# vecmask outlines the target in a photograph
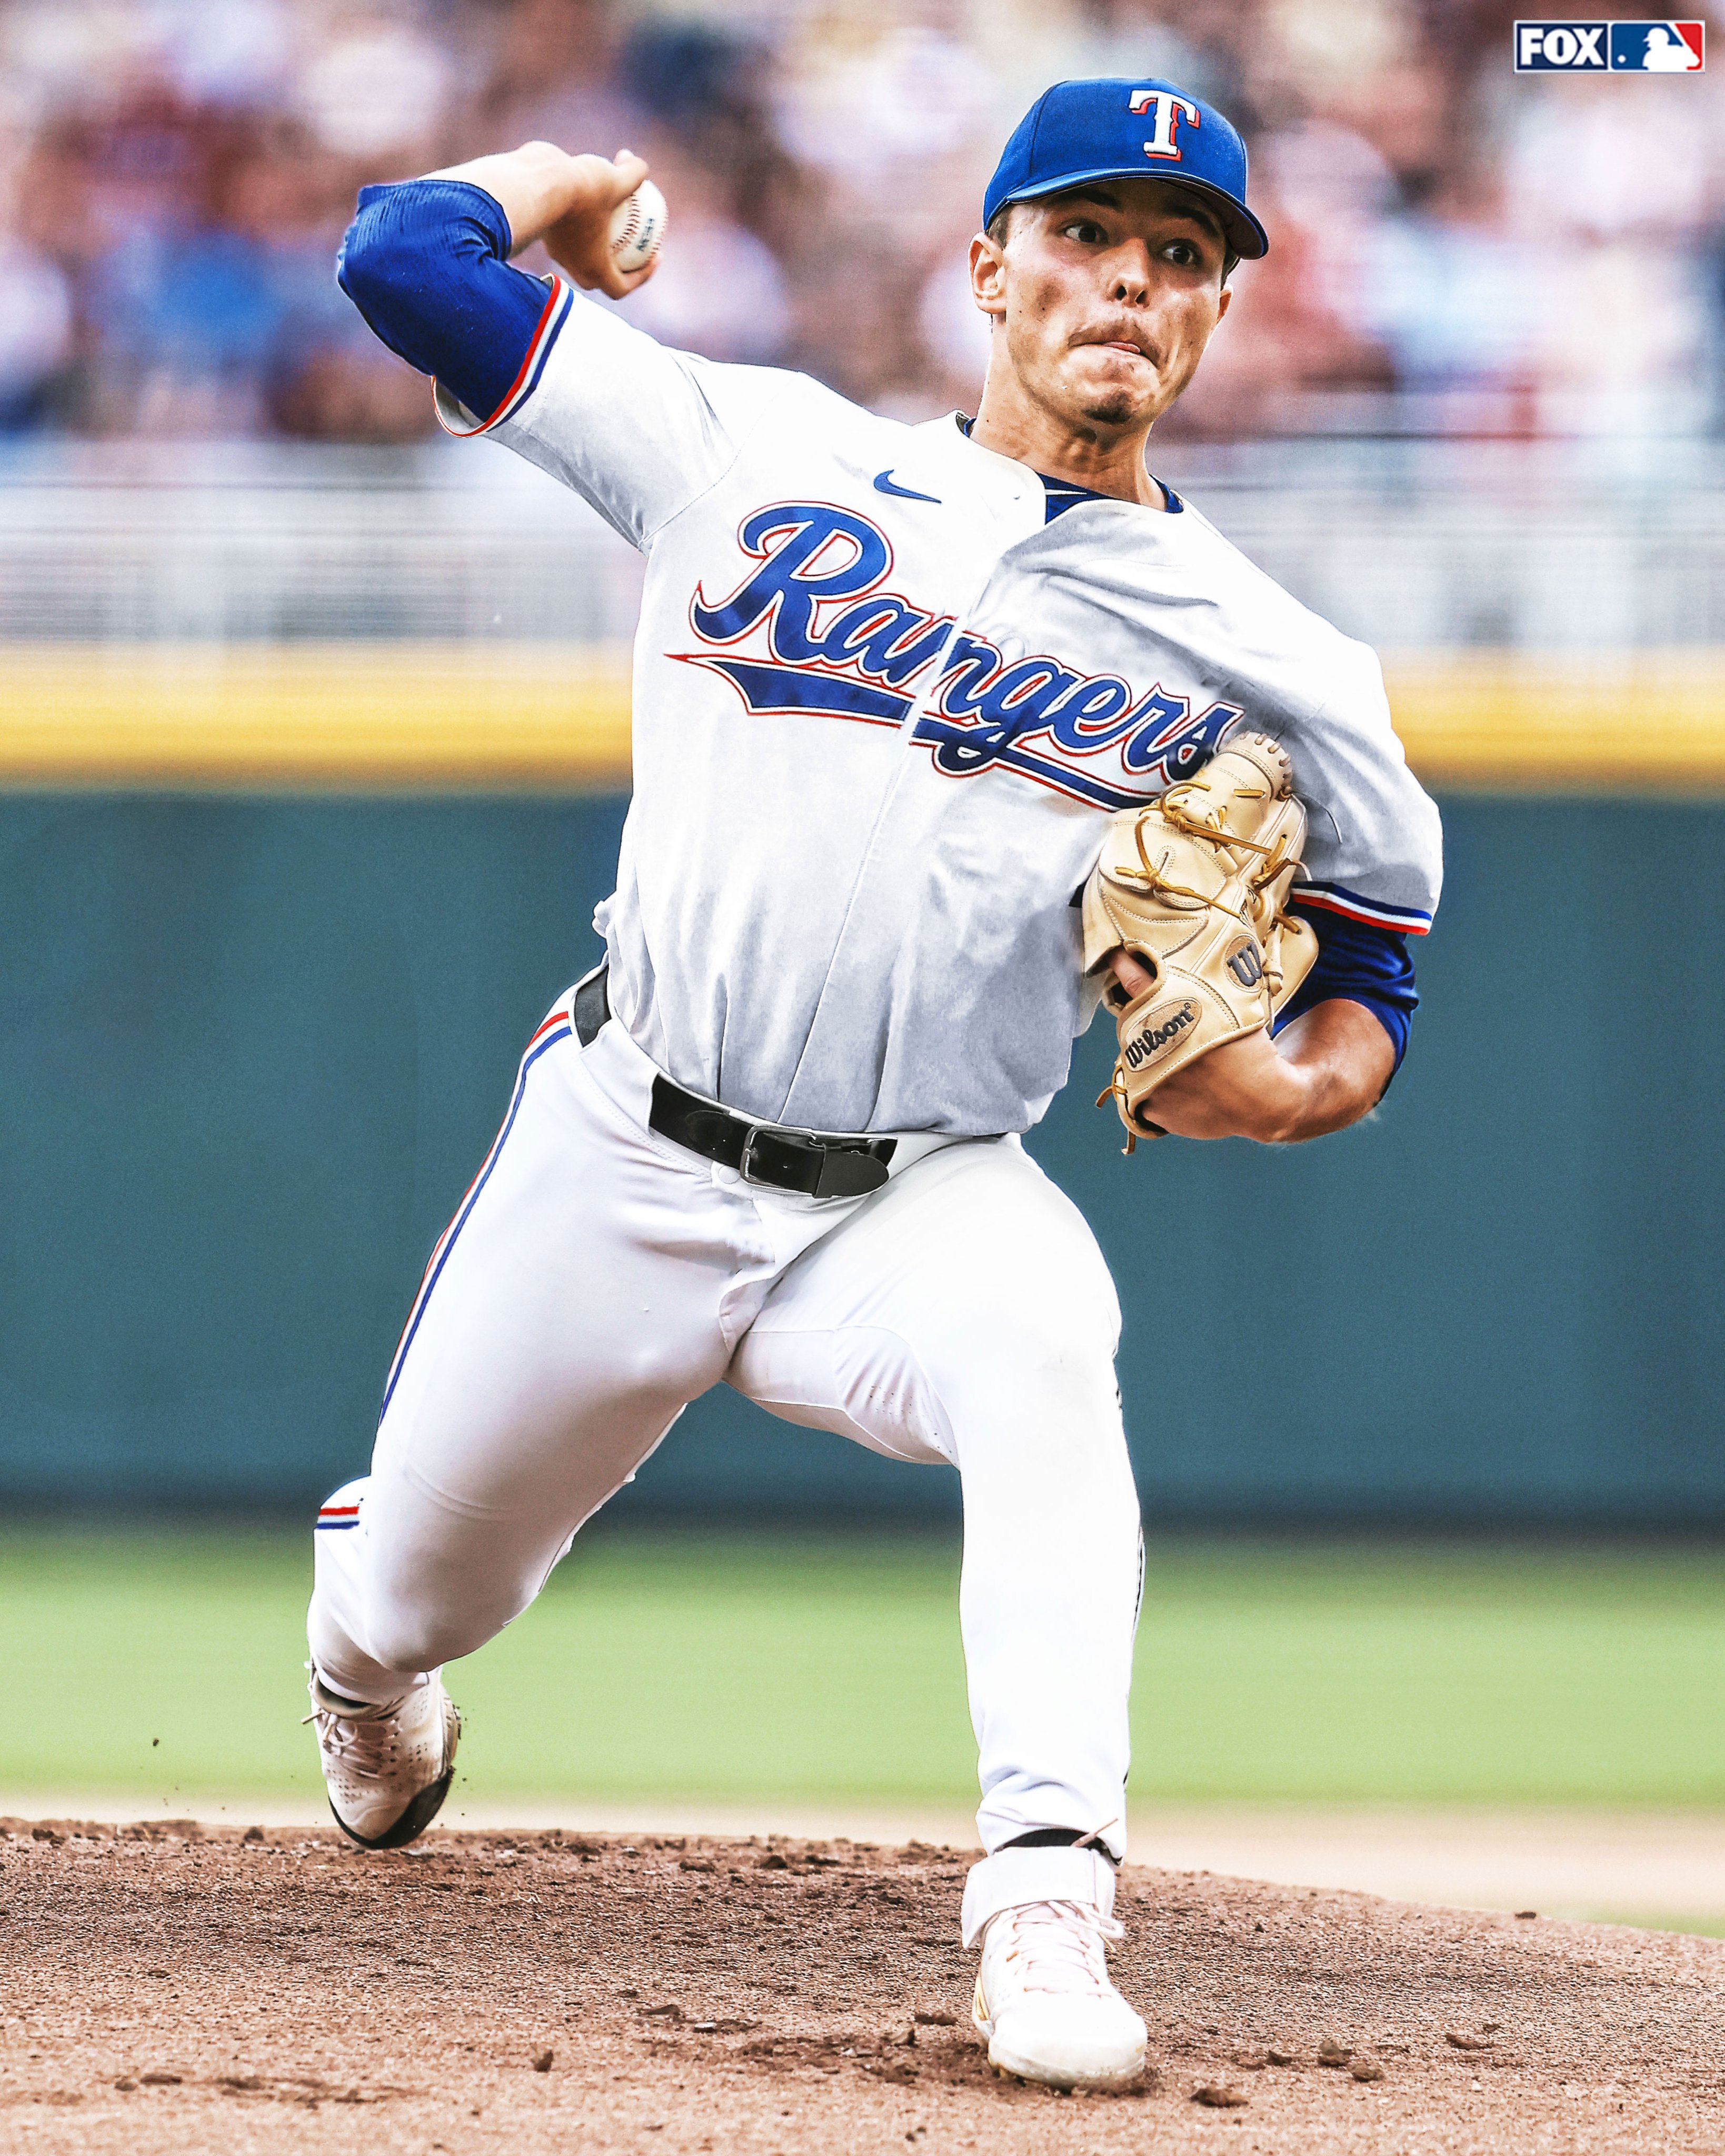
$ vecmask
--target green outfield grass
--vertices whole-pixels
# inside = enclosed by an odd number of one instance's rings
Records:
[[[1725,1794],[1725,1556],[1421,1548],[1209,1547],[1153,1544],[1135,1687],[1133,1799],[1720,1806]],[[533,1611],[451,1676],[467,1719],[467,1796],[970,1805],[975,1787],[956,1618],[957,1551],[882,1531],[858,1538],[593,1536],[561,1569]],[[0,1533],[0,1600],[9,1697],[0,1748],[0,1794],[83,1794],[173,1804],[225,1791],[312,1799],[319,1791],[300,1689],[309,1538],[242,1531],[95,1532],[49,1529]]]

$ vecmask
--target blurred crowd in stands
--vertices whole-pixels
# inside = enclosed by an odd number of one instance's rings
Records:
[[[333,254],[362,182],[404,177],[531,138],[648,156],[672,208],[664,262],[629,311],[660,338],[716,357],[800,367],[872,406],[911,417],[974,403],[987,342],[963,272],[983,182],[1009,128],[1049,80],[1086,72],[1169,78],[1216,101],[1244,126],[1271,254],[1237,270],[1235,309],[1167,432],[1213,438],[1303,431],[1702,433],[1725,424],[1725,123],[1715,74],[1685,79],[1514,77],[1508,7],[1474,0],[773,0],[651,8],[630,0],[0,0],[0,429],[75,434],[408,440],[433,426],[426,385],[374,342],[332,280]]]

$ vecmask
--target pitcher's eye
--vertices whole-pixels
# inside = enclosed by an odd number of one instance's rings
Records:
[[[1062,236],[1070,238],[1082,244],[1096,244],[1106,239],[1106,234],[1101,228],[1094,219],[1077,218],[1070,221],[1060,228]]]

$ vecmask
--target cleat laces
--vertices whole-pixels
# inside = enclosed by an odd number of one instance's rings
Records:
[[[327,1778],[339,1784],[345,1796],[362,1796],[368,1787],[388,1789],[402,1766],[402,1717],[411,1697],[379,1707],[343,1701],[339,1707],[320,1686],[312,1714],[304,1719],[315,1724]]]
[[[1010,1967],[1015,1984],[1024,1991],[1098,1997],[1113,1994],[1106,1962],[1106,1943],[1124,1938],[1124,1927],[1093,1904],[1049,1901],[1018,1906],[1001,1913],[1011,1926],[1010,1942],[1002,1957],[1003,1967]]]

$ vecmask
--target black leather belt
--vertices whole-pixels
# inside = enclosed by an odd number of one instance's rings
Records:
[[[752,1121],[692,1094],[661,1075],[654,1079],[649,1126],[655,1132],[711,1161],[735,1169],[747,1181],[819,1199],[862,1196],[888,1181],[888,1164],[896,1149],[896,1139],[823,1134]],[[572,1014],[577,1036],[585,1047],[609,1019],[607,969],[602,968],[579,983],[573,998]]]

